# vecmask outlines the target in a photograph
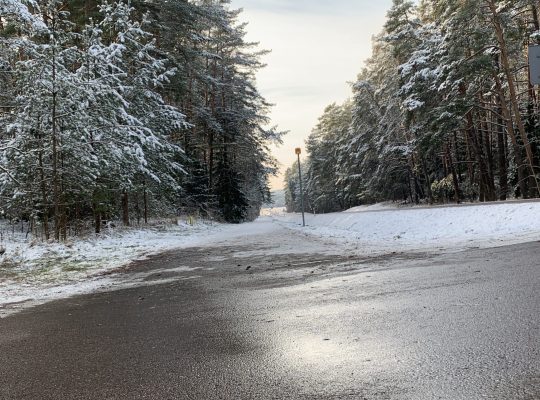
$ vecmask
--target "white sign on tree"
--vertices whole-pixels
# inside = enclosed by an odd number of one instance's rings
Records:
[[[532,85],[540,85],[540,45],[535,45],[533,46],[529,46],[529,53],[528,58],[529,56],[530,79]]]

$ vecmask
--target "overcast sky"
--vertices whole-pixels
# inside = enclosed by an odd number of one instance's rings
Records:
[[[274,154],[285,170],[295,160],[294,147],[301,147],[327,105],[336,102],[341,103],[352,94],[348,82],[354,81],[365,60],[371,55],[371,37],[380,32],[384,23],[386,12],[391,6],[392,0],[232,0],[232,7],[245,9],[240,19],[248,22],[248,40],[261,42],[261,48],[273,50],[264,60],[269,65],[258,74],[258,87],[267,100],[275,104],[271,116],[273,124],[277,124],[280,129],[290,131],[279,148],[274,149]],[[272,181],[272,188],[277,189],[282,187],[283,177]]]

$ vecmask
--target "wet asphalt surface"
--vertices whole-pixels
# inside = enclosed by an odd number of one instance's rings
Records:
[[[272,236],[239,244],[179,250],[133,264],[125,274],[146,272],[148,286],[75,297],[38,306],[0,320],[0,399],[370,399],[540,399],[540,242],[484,250],[474,249],[452,254],[391,254],[374,258],[347,254],[279,254],[279,249],[272,249]],[[288,232],[299,247],[310,238]],[[263,255],[270,250],[276,254]]]

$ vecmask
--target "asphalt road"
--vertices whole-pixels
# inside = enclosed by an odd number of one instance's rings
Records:
[[[186,249],[161,255],[133,265],[125,275],[146,273],[148,286],[76,297],[39,306],[0,320],[0,399],[157,399],[469,399],[540,400],[540,242],[487,250],[474,249],[452,254],[393,254],[369,258],[346,254],[280,254],[278,244],[286,238],[298,246],[314,247],[307,237],[289,232],[276,232],[281,237],[248,238],[242,245]],[[326,250],[333,245],[320,242],[320,249]]]

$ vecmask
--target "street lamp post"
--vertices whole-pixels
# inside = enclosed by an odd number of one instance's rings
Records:
[[[304,203],[304,198],[302,186],[302,182],[301,165],[300,160],[301,148],[297,148],[296,147],[295,152],[298,158],[298,166],[299,178],[300,194],[301,202],[302,222],[302,226],[305,227]]]

